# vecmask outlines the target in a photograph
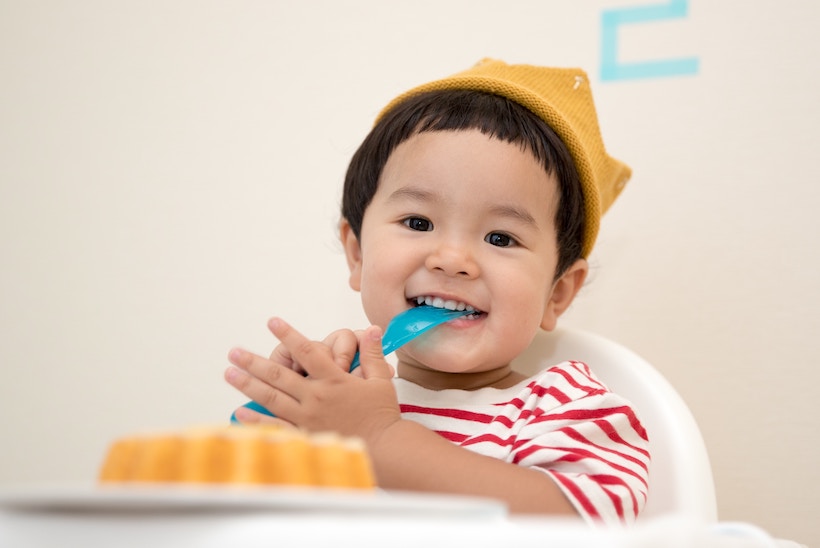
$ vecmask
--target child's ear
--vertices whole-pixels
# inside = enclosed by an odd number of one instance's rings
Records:
[[[340,239],[345,251],[347,261],[350,273],[349,282],[350,287],[356,291],[360,291],[361,287],[361,278],[362,256],[361,249],[358,239],[354,233],[350,224],[345,218],[340,221]]]
[[[553,330],[557,325],[557,321],[561,314],[568,309],[584,282],[589,271],[588,262],[584,259],[579,259],[569,267],[559,279],[555,281],[547,301],[542,319],[541,328],[547,331]]]

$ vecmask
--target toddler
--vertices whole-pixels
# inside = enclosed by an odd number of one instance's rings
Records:
[[[313,431],[328,430],[361,437],[366,442],[381,488],[483,496],[503,500],[514,513],[579,516],[589,522],[632,523],[647,501],[648,438],[630,403],[605,388],[586,363],[555,363],[530,379],[512,369],[510,362],[526,349],[540,329],[551,331],[583,285],[601,217],[630,177],[630,168],[608,155],[602,141],[587,76],[580,70],[514,65],[487,58],[468,70],[408,91],[387,105],[351,160],[344,185],[340,234],[350,272],[349,285],[360,294],[370,327],[362,331],[337,330],[321,342],[309,340],[278,317],[271,319],[268,326],[281,343],[268,359],[240,349],[230,350],[226,381],[273,413],[274,418],[243,407],[234,414],[240,422],[280,421]],[[396,370],[383,359],[380,336],[392,317],[419,304],[470,310],[471,314],[440,326],[398,350]],[[362,366],[349,375],[349,364],[358,349]]]

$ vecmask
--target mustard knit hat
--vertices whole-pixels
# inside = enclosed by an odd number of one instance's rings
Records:
[[[572,68],[553,68],[528,65],[510,65],[500,60],[484,59],[472,67],[448,77],[421,85],[404,93],[389,103],[377,117],[377,121],[398,104],[411,97],[427,91],[463,89],[481,91],[503,96],[524,106],[542,119],[557,133],[569,150],[580,177],[584,197],[586,217],[582,256],[587,258],[593,247],[599,228],[601,217],[620,193],[631,175],[631,169],[625,164],[608,155],[603,143],[587,75],[583,70]]]

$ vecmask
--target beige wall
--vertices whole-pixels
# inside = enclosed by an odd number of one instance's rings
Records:
[[[592,260],[594,276],[564,321],[618,339],[651,360],[679,389],[702,426],[714,467],[721,519],[753,522],[777,536],[818,545],[818,422],[816,408],[820,259],[817,252],[820,124],[817,21],[820,9],[815,1],[690,0],[687,18],[625,27],[618,36],[621,60],[698,58],[697,75],[603,82],[599,76],[602,10],[626,4],[645,5],[660,2],[570,1],[274,2],[0,1],[0,416],[0,483],[91,482],[108,440],[130,431],[223,421],[244,398],[221,382],[227,350],[237,343],[265,353],[275,343],[264,327],[267,317],[280,314],[316,338],[341,325],[364,325],[356,296],[348,288],[334,229],[340,183],[347,160],[380,107],[401,90],[491,56],[514,62],[583,66],[590,72],[609,151],[633,165],[636,176],[607,216]]]

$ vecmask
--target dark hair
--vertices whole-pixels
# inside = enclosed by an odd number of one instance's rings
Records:
[[[473,90],[446,90],[426,92],[407,99],[388,112],[373,128],[353,156],[346,173],[342,203],[342,215],[349,223],[354,234],[359,238],[365,211],[377,190],[382,171],[390,155],[397,146],[415,134],[425,132],[476,129],[499,140],[520,145],[532,153],[550,175],[555,175],[558,181],[559,195],[555,219],[559,257],[555,275],[556,279],[581,256],[585,216],[582,190],[579,176],[568,149],[546,122],[521,105],[504,97]]]

